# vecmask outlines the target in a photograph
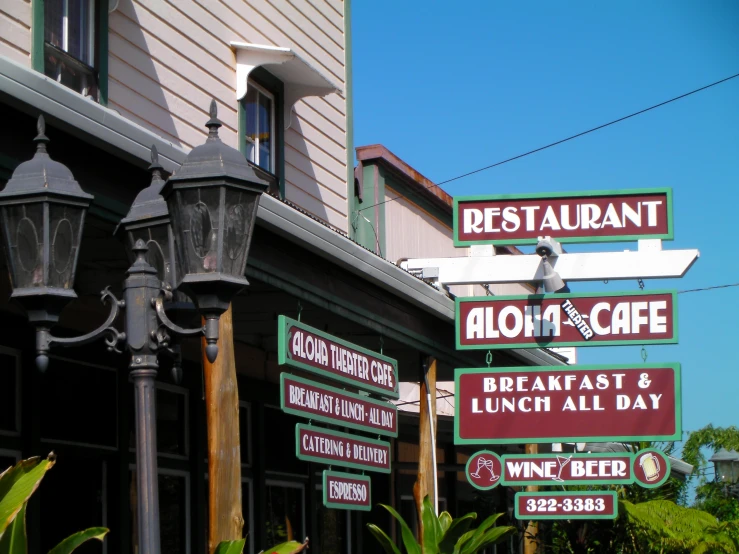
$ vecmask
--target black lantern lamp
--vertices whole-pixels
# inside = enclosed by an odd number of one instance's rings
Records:
[[[76,297],[73,286],[85,215],[93,197],[82,190],[67,167],[51,159],[47,152],[48,139],[45,135],[45,119],[41,115],[38,120],[36,141],[37,149],[34,157],[18,166],[0,196],[0,218],[2,222],[3,239],[13,292],[11,296],[25,311],[30,322],[38,328],[49,328],[57,322],[64,306]]]
[[[734,450],[728,451],[724,448],[722,448],[712,456],[709,461],[713,462],[715,467],[715,480],[727,484],[731,484],[739,480],[739,454]]]
[[[182,266],[181,280],[175,285],[192,298],[205,318],[206,356],[215,348],[218,336],[218,318],[227,309],[232,298],[248,283],[244,273],[255,222],[259,198],[269,184],[260,179],[240,152],[222,142],[218,135],[218,128],[223,124],[218,120],[216,104],[214,99],[210,107],[209,134],[205,143],[193,149],[181,166],[168,180],[162,192],[169,208]]]

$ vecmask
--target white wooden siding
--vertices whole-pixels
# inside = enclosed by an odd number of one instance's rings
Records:
[[[30,0],[3,0],[0,4],[0,56],[4,56],[14,61],[27,66],[31,65],[30,53],[31,49],[31,7]]]
[[[469,256],[469,248],[454,248],[451,228],[415,204],[399,196],[397,192],[385,186],[385,251],[385,258],[394,263],[403,258],[460,257]],[[494,295],[528,294],[529,290],[519,284],[492,284],[489,289]],[[458,296],[476,296],[485,295],[486,291],[481,286],[462,285],[450,287],[451,292]]]
[[[347,175],[344,25],[343,2],[338,0],[180,0],[176,2],[132,0],[119,3],[119,8],[110,16],[109,61],[109,106],[175,144],[190,148],[202,142],[206,135],[207,109],[212,96],[219,102],[219,118],[225,123],[219,134],[227,144],[237,147],[238,107],[235,98],[235,56],[229,45],[230,41],[290,47],[335,83],[343,91],[323,98],[310,97],[296,103],[290,129],[285,132],[285,162],[286,198],[302,208],[343,231],[347,231]]]

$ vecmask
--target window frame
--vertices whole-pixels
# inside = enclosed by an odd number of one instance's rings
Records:
[[[249,87],[255,86],[260,92],[265,91],[272,99],[273,104],[274,136],[272,143],[272,172],[268,171],[248,160],[246,146],[246,111],[245,106],[246,96],[238,101],[238,147],[240,151],[255,170],[257,175],[270,183],[269,192],[285,199],[285,140],[286,132],[284,128],[284,83],[261,67],[257,67],[250,74],[247,82]]]
[[[92,57],[94,63],[91,67],[96,75],[97,80],[98,96],[96,100],[101,106],[108,106],[108,54],[109,32],[108,20],[109,10],[109,0],[90,0],[94,7],[90,23],[93,28]],[[31,47],[31,67],[45,76],[45,52],[46,48],[45,35],[45,8],[46,0],[32,0]],[[71,55],[66,54],[80,64],[87,65]],[[51,76],[46,77],[53,80]]]
[[[304,536],[308,534],[307,523],[306,488],[306,484],[303,482],[291,480],[275,479],[266,478],[264,482],[264,493],[266,498],[266,489],[271,486],[292,489],[298,489],[301,493],[301,507],[302,505],[301,523]],[[288,476],[285,474],[280,474],[280,476]]]
[[[256,161],[248,160],[249,161],[263,170],[275,175],[276,171],[275,145],[277,137],[276,124],[276,102],[275,95],[252,79],[248,79],[248,87],[256,90],[257,94],[264,96],[270,100],[271,104],[271,109],[269,114],[270,144],[269,153],[270,159],[269,168],[262,167],[259,162],[260,154],[260,148],[259,137],[254,142],[246,136],[246,132],[244,133],[245,149],[247,144],[250,143],[254,146]],[[259,99],[257,96],[257,105],[259,105]],[[259,122],[257,122],[257,129],[259,126]]]

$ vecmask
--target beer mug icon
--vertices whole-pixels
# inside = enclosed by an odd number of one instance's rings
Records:
[[[646,480],[649,482],[657,480],[659,478],[660,470],[660,465],[659,460],[652,452],[647,452],[640,457],[639,464],[645,475]]]

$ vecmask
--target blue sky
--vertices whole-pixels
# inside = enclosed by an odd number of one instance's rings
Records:
[[[352,3],[355,146],[381,143],[434,182],[442,181],[567,137],[724,78],[739,73],[739,3],[733,1],[691,2],[453,2],[357,0]],[[524,193],[672,186],[674,197],[675,240],[663,243],[665,249],[699,248],[702,256],[682,280],[645,280],[646,289],[692,289],[739,282],[739,212],[739,83],[737,79],[584,137],[444,186],[450,195]],[[683,430],[695,430],[710,423],[719,426],[739,425],[738,286],[710,291],[678,295],[680,345],[648,347],[648,362],[678,362],[682,364]],[[580,348],[579,364],[641,363],[640,347]],[[635,280],[572,284],[573,291],[638,291]],[[590,246],[568,245],[568,251],[636,249],[634,242]]]

